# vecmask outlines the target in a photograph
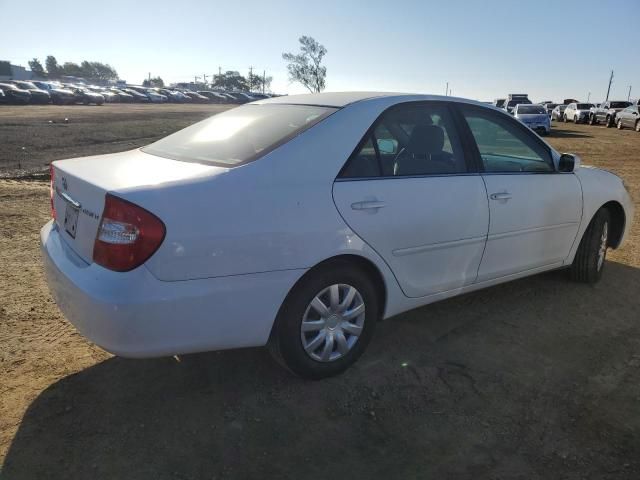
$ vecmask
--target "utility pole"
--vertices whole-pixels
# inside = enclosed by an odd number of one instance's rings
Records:
[[[265,93],[266,77],[266,70],[263,70],[263,74],[262,91],[263,95]]]
[[[249,91],[252,91],[253,83],[253,68],[251,65],[249,68],[249,79],[248,77],[249,83]]]
[[[445,96],[448,96],[449,87],[449,83],[447,82],[446,81]]]
[[[218,75],[221,75],[221,66],[219,66],[219,71]]]
[[[629,86],[628,97],[628,101],[630,101],[630,98],[632,86],[630,84]]]
[[[203,74],[203,80],[206,88],[207,79],[207,75],[205,74]]]
[[[605,101],[608,101],[609,96],[610,92],[610,88],[614,77],[614,72],[612,69],[610,76],[609,83],[607,91],[607,93]]]
[[[587,104],[588,102],[589,104],[591,92],[588,92]]]

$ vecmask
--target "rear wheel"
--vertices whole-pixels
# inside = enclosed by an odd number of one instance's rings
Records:
[[[563,119],[564,123],[568,123],[568,119],[565,113],[563,116]]]
[[[635,130],[636,132],[640,132],[640,120],[637,120],[635,126]]]
[[[577,124],[579,123],[579,120],[577,115],[575,115],[574,118],[574,123]]]
[[[596,125],[596,120],[595,115],[591,114],[589,117],[589,124],[593,126],[594,125]]]
[[[609,128],[613,127],[614,126],[613,119],[611,116],[607,116],[606,119],[606,127]]]
[[[617,123],[617,127],[620,131],[621,130],[623,129],[623,125],[621,119],[618,119]]]
[[[570,275],[573,280],[590,284],[595,284],[600,280],[604,267],[608,245],[608,237],[610,226],[610,215],[607,209],[601,208],[594,216],[583,236],[574,259],[573,263],[570,268]]]
[[[287,367],[296,374],[304,378],[319,379],[339,374],[355,362],[365,350],[372,336],[379,314],[379,302],[375,285],[364,271],[347,262],[339,262],[312,272],[292,290],[280,310],[269,345],[271,352]]]

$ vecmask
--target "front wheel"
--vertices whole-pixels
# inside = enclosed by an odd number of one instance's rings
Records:
[[[638,120],[635,125],[635,130],[636,132],[640,132],[640,120]]]
[[[618,119],[617,123],[617,127],[620,131],[621,129],[622,131],[623,127],[621,119]]]
[[[614,127],[613,118],[609,116],[607,117],[606,118],[606,127],[609,128]]]
[[[566,115],[567,114],[563,115],[563,119],[564,123],[568,123],[568,119]]]
[[[290,293],[280,309],[269,344],[272,353],[297,375],[311,379],[319,379],[339,374],[353,364],[365,350],[373,334],[379,315],[379,301],[375,284],[363,270],[347,262],[339,262],[309,273]]]
[[[584,283],[593,284],[597,283],[601,278],[605,263],[610,227],[610,215],[607,209],[601,208],[594,216],[583,236],[570,269],[570,277],[574,280]]]
[[[596,125],[596,122],[595,115],[591,114],[589,118],[589,124],[592,126]]]

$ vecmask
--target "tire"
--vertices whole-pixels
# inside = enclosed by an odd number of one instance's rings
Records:
[[[621,119],[618,119],[617,123],[617,127],[620,131],[621,129],[622,131],[623,127]]]
[[[597,122],[596,121],[595,115],[591,114],[589,118],[589,125],[593,126],[596,125]]]
[[[602,207],[594,216],[584,234],[580,243],[575,257],[573,263],[570,268],[570,276],[572,280],[589,284],[595,284],[601,279],[605,264],[608,236],[611,224],[609,211]]]
[[[363,353],[371,338],[380,315],[380,304],[375,284],[363,270],[346,261],[338,261],[310,273],[299,282],[288,295],[279,311],[269,343],[269,349],[276,359],[298,376],[309,379],[320,379],[340,374],[355,362]],[[364,305],[364,312],[358,314],[347,322],[342,316],[346,312],[357,310],[358,305]],[[311,303],[319,300],[325,307],[326,314],[322,315]],[[338,302],[334,302],[337,308],[332,308],[330,298],[338,285]],[[356,290],[349,305],[344,306],[350,287]],[[302,323],[306,323],[312,328],[306,332],[302,331]],[[346,349],[340,352],[339,345]],[[359,332],[356,336],[350,332]],[[361,326],[354,325],[357,321]],[[344,341],[339,341],[341,335]],[[348,330],[341,327],[346,325]]]
[[[577,124],[579,123],[579,120],[577,115],[575,116],[574,117],[574,123]]]
[[[607,116],[606,119],[606,127],[608,128],[612,128],[613,126],[613,121],[611,117],[609,116]]]
[[[564,123],[568,123],[568,119],[565,113],[563,116],[563,119]]]
[[[637,120],[635,126],[635,130],[636,132],[640,132],[640,120]]]

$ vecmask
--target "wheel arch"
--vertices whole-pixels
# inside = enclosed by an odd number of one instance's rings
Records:
[[[354,254],[339,254],[321,261],[305,272],[294,284],[287,293],[279,309],[272,327],[270,338],[272,338],[277,329],[278,318],[280,318],[281,311],[290,296],[302,282],[322,269],[329,268],[333,265],[345,264],[349,264],[364,271],[372,280],[381,301],[379,310],[383,315],[386,310],[388,295],[388,289],[382,273],[373,261],[363,256]]]
[[[616,201],[609,201],[600,208],[606,208],[609,212],[611,220],[611,231],[609,239],[609,246],[614,249],[618,248],[622,239],[624,232],[626,221],[626,217],[624,209],[620,203]]]

